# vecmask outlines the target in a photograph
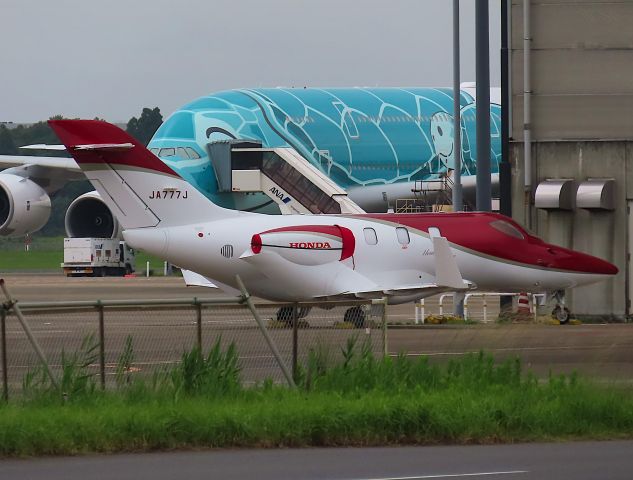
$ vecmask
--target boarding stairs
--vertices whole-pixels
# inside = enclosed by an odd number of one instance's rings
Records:
[[[345,191],[292,148],[233,148],[231,153],[232,159],[231,183],[233,192],[262,192],[277,204],[282,214],[353,214],[364,213],[363,209],[350,199]]]

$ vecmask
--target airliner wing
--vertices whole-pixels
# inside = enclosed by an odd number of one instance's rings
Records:
[[[70,158],[58,157],[23,156],[15,155],[0,155],[0,168],[7,168],[26,165],[36,165],[48,168],[66,170],[70,172],[76,172],[81,174],[80,178],[84,176],[81,170],[74,160]]]
[[[70,181],[77,181],[86,179],[85,175],[73,159],[61,157],[48,157],[0,155],[0,173],[12,174],[27,178],[31,180],[42,187],[49,195],[57,191]]]

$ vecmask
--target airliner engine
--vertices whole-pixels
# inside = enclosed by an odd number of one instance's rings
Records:
[[[274,252],[292,263],[308,266],[320,265],[333,262],[342,261],[353,256],[355,248],[355,239],[353,234],[349,229],[336,225],[304,225],[300,226],[278,228],[253,235],[251,242],[251,249],[254,254],[265,252]]]
[[[44,226],[50,217],[51,203],[49,196],[39,185],[25,177],[6,173],[0,173],[0,236],[14,237],[21,236],[37,231]]]
[[[117,238],[121,236],[121,228],[118,221],[96,191],[92,191],[77,197],[68,207],[65,217],[65,228],[68,237],[74,237]]]

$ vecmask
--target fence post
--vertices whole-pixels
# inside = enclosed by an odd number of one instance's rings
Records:
[[[194,299],[194,303],[196,310],[196,332],[197,336],[196,337],[197,347],[201,355],[202,353],[202,305],[195,296]]]
[[[286,379],[290,387],[295,388],[296,386],[291,373],[284,362],[279,351],[274,343],[249,294],[246,289],[240,276],[236,274],[235,278],[242,295],[242,302],[246,304],[254,317],[267,343]]]
[[[384,297],[380,300],[371,301],[372,303],[381,304],[382,306],[382,320],[381,324],[382,344],[382,348],[383,358],[388,357],[388,346],[387,323],[388,323],[387,310],[388,301],[387,297]]]
[[[104,315],[104,306],[102,305],[100,299],[97,302],[98,315],[99,329],[99,357],[100,377],[100,381],[102,390],[105,390],[106,386],[105,367],[105,342]]]
[[[8,380],[7,363],[6,336],[6,310],[4,305],[0,305],[0,326],[1,332],[2,354],[2,378],[3,388],[2,397],[5,402],[9,401],[8,400]]]
[[[13,309],[28,339],[45,369],[53,386],[57,390],[59,390],[59,386],[53,374],[49,364],[45,356],[33,334],[28,324],[24,318],[20,309],[16,301],[11,296],[6,286],[4,279],[0,279],[0,287],[8,301],[4,306]]]
[[[292,326],[293,330],[292,335],[292,372],[293,380],[297,381],[298,353],[298,312],[299,308],[297,302],[293,306],[293,321]]]

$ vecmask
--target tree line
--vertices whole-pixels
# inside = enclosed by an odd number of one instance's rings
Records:
[[[20,146],[36,144],[58,144],[59,140],[45,120],[29,125],[18,125],[10,129],[4,124],[0,125],[0,155],[58,156],[67,157],[67,152],[28,150],[20,150]],[[69,182],[59,191],[51,195],[52,208],[50,220],[37,234],[48,236],[64,235],[64,216],[69,204],[78,196],[94,189],[88,180]],[[140,142],[147,145],[158,128],[162,124],[163,118],[159,108],[143,108],[140,116],[131,118],[126,125],[126,131]],[[63,119],[63,116],[57,115],[49,119]]]

